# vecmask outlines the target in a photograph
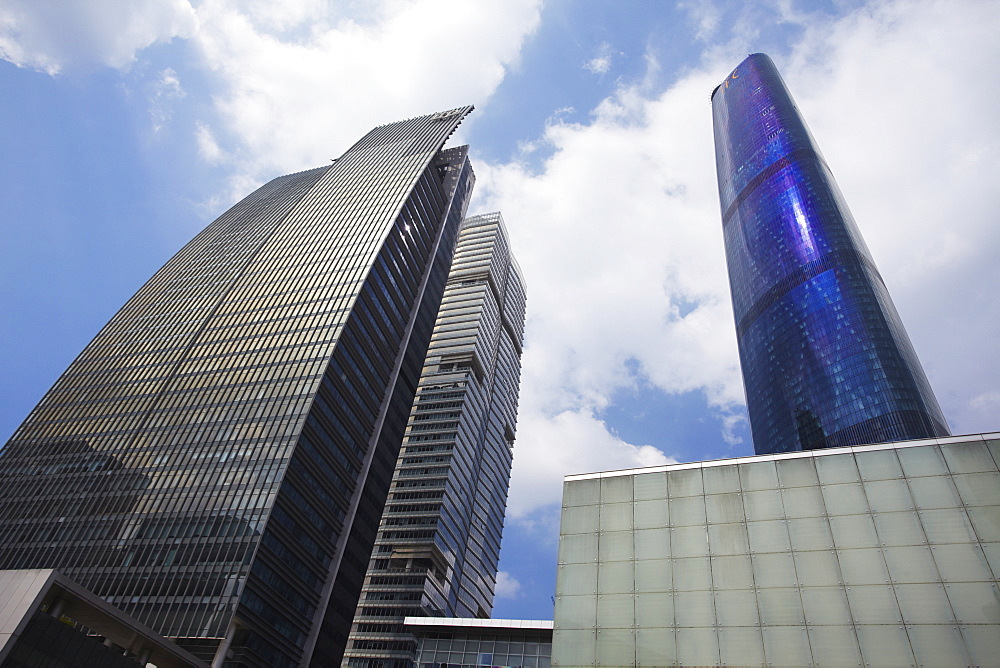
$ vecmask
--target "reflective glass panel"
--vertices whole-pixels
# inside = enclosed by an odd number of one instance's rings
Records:
[[[561,537],[559,545],[559,563],[578,563],[595,562],[598,557],[598,534],[593,533],[589,534],[574,534]]]
[[[750,589],[754,583],[750,556],[746,554],[731,556],[712,556],[712,581],[715,589]]]
[[[914,661],[908,638],[903,627],[894,625],[884,625],[874,626],[863,625],[855,627],[865,664],[873,666],[890,666],[913,665]]]
[[[961,627],[961,633],[971,656],[971,665],[985,666],[995,661],[1000,654],[1000,634],[996,634],[996,629],[989,626],[970,626]]]
[[[868,511],[868,503],[861,484],[838,484],[836,485],[825,485],[821,489],[827,514],[832,516],[837,515],[860,514]]]
[[[939,581],[939,576],[932,558],[930,549],[925,546],[911,546],[907,547],[888,547],[883,550],[891,580],[897,583],[929,583]]]
[[[850,626],[813,626],[808,629],[809,639],[813,654],[819,665],[844,666],[857,666],[863,663],[854,629]]]
[[[819,486],[809,487],[786,488],[781,491],[786,516],[790,518],[795,517],[811,517],[822,516],[825,512],[825,506],[822,494]]]
[[[668,482],[668,493],[670,498],[692,496],[703,494],[702,472],[700,468],[678,470],[667,472]]]
[[[670,505],[671,522],[673,526],[685,526],[704,525],[706,521],[706,513],[704,496],[694,496],[692,497],[684,497],[671,500]]]
[[[641,474],[633,476],[634,497],[636,501],[659,499],[665,499],[667,496],[667,481],[665,472]]]
[[[670,556],[670,533],[667,528],[660,529],[640,530],[635,532],[635,559],[662,559]]]
[[[918,509],[951,508],[961,506],[961,500],[950,476],[921,477],[908,480],[909,487]]]
[[[892,588],[884,585],[861,585],[847,587],[847,594],[854,619],[856,624],[889,624],[898,623],[902,621]]]
[[[949,468],[953,474],[997,471],[997,466],[985,443],[981,441],[975,441],[966,443],[944,444],[940,446]]]
[[[710,628],[678,628],[676,632],[677,652],[677,661],[679,665],[694,666],[707,666],[718,665],[719,661],[717,639],[715,630]]]
[[[818,479],[813,457],[804,457],[795,459],[779,460],[775,462],[779,480],[782,487],[818,487]]]
[[[673,595],[668,592],[642,592],[635,597],[635,614],[637,626],[641,628],[655,627],[660,628],[672,628],[674,623],[673,610]]]
[[[982,550],[978,544],[954,544],[950,545],[937,545],[930,547],[942,580],[947,583],[963,581],[968,582],[987,582],[991,580],[992,574]]]
[[[713,523],[721,523],[742,522],[744,519],[743,500],[741,495],[737,493],[729,493],[725,494],[715,494],[705,496],[705,502],[708,522]]]
[[[597,590],[597,564],[589,563],[585,564],[568,564],[560,565],[558,569],[557,586],[557,595],[572,595],[595,594]]]
[[[891,512],[914,509],[908,486],[903,479],[898,480],[889,480],[871,481],[864,484],[865,491],[872,512]]]
[[[674,557],[708,556],[708,537],[706,527],[702,526],[693,527],[680,527],[671,529],[671,549]]]
[[[642,585],[638,588],[643,592],[670,591],[672,587],[672,561],[665,559],[648,560],[636,561],[635,570],[636,581]]]
[[[707,494],[720,494],[740,491],[740,487],[739,472],[736,466],[729,465],[725,466],[717,466],[707,467],[703,469],[703,477],[705,492]]]
[[[987,506],[985,507],[969,507],[967,510],[974,527],[979,540],[983,542],[995,542],[1000,541],[1000,506]]]
[[[633,505],[630,503],[611,503],[600,505],[600,525],[601,531],[624,531],[632,529],[632,517]]]
[[[600,594],[597,601],[597,620],[598,628],[631,628],[634,623],[635,608],[633,594]]]
[[[715,624],[715,618],[713,596],[711,591],[693,591],[689,592],[677,592],[674,596],[674,608],[675,620],[678,627],[706,626],[710,627]]]
[[[960,624],[1000,624],[1000,593],[996,584],[985,585],[981,583],[962,582],[950,583],[945,589]]]
[[[588,479],[584,480],[570,481],[564,483],[563,504],[566,506],[572,506],[591,505],[599,503],[600,499],[600,479]]]
[[[818,456],[814,460],[820,482],[824,485],[859,482],[860,477],[852,454],[840,454],[836,455]]]
[[[631,593],[634,589],[634,562],[626,561],[602,563],[599,570],[598,593],[602,594],[617,593]]]
[[[756,593],[751,590],[720,590],[715,592],[716,604],[716,611],[719,626],[756,626],[759,622],[758,608]]]
[[[760,617],[762,625],[769,626],[804,624],[804,614],[798,588],[767,588],[757,590]]]
[[[927,541],[933,544],[964,542],[974,542],[976,537],[971,524],[964,510],[960,508],[941,509],[920,511],[919,516],[927,536]]]
[[[668,525],[669,521],[669,510],[666,498],[643,501],[637,501],[634,505],[634,525],[636,529],[664,527]]]
[[[843,587],[801,587],[801,594],[805,615],[806,622],[810,625],[848,625],[852,622],[846,593]]]
[[[811,654],[807,635],[805,627],[797,626],[764,627],[763,633],[766,656],[770,665],[781,666],[805,666],[811,663]]]
[[[797,584],[795,574],[794,564],[790,553],[774,553],[770,554],[752,554],[752,560],[756,587],[790,587]]]
[[[837,554],[845,585],[885,584],[889,582],[889,575],[881,551],[875,547],[871,549],[857,549],[839,550]]]
[[[775,519],[782,519],[784,515],[780,493],[776,488],[771,490],[744,492],[744,503],[747,521]]]
[[[587,533],[596,533],[599,529],[600,525],[599,520],[599,506],[578,506],[576,507],[565,507],[562,512],[562,517],[560,527],[560,531],[564,534]]]
[[[934,445],[917,447],[903,448],[896,451],[906,477],[911,478],[925,476],[947,475],[948,469],[944,459],[938,447]]]
[[[958,627],[950,625],[924,625],[917,627],[908,627],[911,648],[916,656],[917,665],[925,666],[969,665],[965,646],[960,633]]]
[[[839,562],[835,551],[831,550],[799,552],[792,553],[799,582],[804,586],[836,586],[842,584]]]
[[[710,552],[714,555],[748,554],[749,548],[746,527],[742,522],[734,524],[726,524],[710,525],[708,529]]]
[[[922,584],[897,584],[895,588],[896,598],[906,624],[949,624],[954,622],[949,601],[945,593],[944,585],[937,583],[924,583]]]
[[[825,516],[788,520],[788,529],[793,549],[805,551],[812,550],[827,550],[833,548],[833,541],[829,526],[829,521]]]
[[[1000,476],[995,473],[974,473],[957,475],[953,478],[963,502],[967,505],[973,506],[1000,505]]]
[[[556,598],[557,611],[556,615],[559,620],[560,628],[573,629],[594,629],[596,624],[597,595],[584,595],[582,596],[560,596]]]
[[[598,666],[635,666],[635,648],[634,631],[630,629],[599,629],[597,633],[597,642],[596,653]]]
[[[634,558],[633,541],[633,532],[625,531],[618,531],[614,532],[604,532],[600,533],[599,554],[600,561],[613,561],[630,560]]]
[[[765,661],[762,636],[759,628],[726,628],[720,629],[718,635],[721,661],[723,665],[754,666],[761,666],[766,665]]]
[[[883,546],[894,546],[921,545],[927,542],[916,512],[894,512],[892,513],[881,513],[873,516],[880,541]]]
[[[711,562],[708,557],[676,559],[673,563],[674,577],[674,589],[678,591],[701,590],[710,589],[712,585],[712,575]]]
[[[868,547],[875,547],[879,545],[872,517],[868,515],[845,515],[843,516],[830,517],[830,523],[835,543],[838,549]]]
[[[863,480],[880,480],[902,478],[902,470],[893,449],[881,450],[856,453],[855,457]]]
[[[647,629],[639,628],[636,632],[636,665],[641,666],[661,666],[674,665],[676,654],[674,633],[672,629]]]
[[[596,628],[587,630],[554,629],[553,634],[553,649],[552,664],[568,666],[591,666],[596,665]]]
[[[743,491],[773,490],[778,487],[778,480],[775,465],[773,461],[748,463],[739,465],[740,475]]]
[[[786,520],[771,520],[758,522],[747,522],[747,527],[751,548],[754,553],[786,552],[791,550]]]
[[[606,504],[609,503],[629,503],[633,501],[633,476],[627,475],[611,476],[600,479],[601,487],[601,502]]]

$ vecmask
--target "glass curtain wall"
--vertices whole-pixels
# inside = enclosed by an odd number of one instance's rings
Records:
[[[273,180],[230,209],[182,249],[114,316],[53,386],[0,453],[0,568],[56,568],[122,610],[209,660],[221,648],[234,665],[294,665],[311,657],[339,661],[351,619],[330,602],[356,600],[367,559],[473,178],[465,150],[440,151],[470,107],[377,127],[331,165]]]
[[[452,267],[407,428],[407,434],[396,468],[344,661],[344,666],[412,666],[417,640],[404,627],[405,616],[489,617],[492,606],[514,442],[525,307],[524,284],[510,250],[501,215],[495,213],[467,218],[462,226]]]
[[[741,364],[755,449],[758,454],[943,436],[951,433],[879,273],[839,189],[771,59],[755,53],[742,62],[712,94],[716,157],[725,244]]]

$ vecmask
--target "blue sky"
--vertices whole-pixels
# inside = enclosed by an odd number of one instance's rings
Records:
[[[114,0],[6,0],[0,8],[0,305],[0,437],[7,438],[61,372],[121,304],[176,250],[229,205],[275,175],[324,164],[377,124],[474,102],[477,109],[453,139],[470,144],[478,181],[471,212],[502,210],[528,285],[528,322],[515,464],[494,617],[551,617],[561,478],[566,474],[751,454],[726,278],[713,161],[709,93],[748,52],[770,53],[795,96],[862,229],[955,433],[995,432],[1000,401],[1000,313],[995,266],[1000,247],[996,156],[1000,154],[999,4],[987,0],[941,1],[584,2],[523,0],[489,3],[402,0],[333,3],[320,0],[155,0],[127,5]]]

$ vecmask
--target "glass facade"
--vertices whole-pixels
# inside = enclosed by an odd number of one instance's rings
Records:
[[[524,284],[511,252],[502,219],[498,213],[469,217],[462,224],[453,262],[416,395],[354,621],[344,666],[410,668],[417,652],[415,636],[404,628],[405,616],[488,617],[491,612],[513,452],[525,307]]]
[[[766,665],[996,665],[1000,650],[1000,433],[791,453],[567,477],[564,487],[553,642],[553,666]]]
[[[755,450],[759,454],[949,435],[946,422],[880,275],[833,178],[771,59],[756,53],[742,62],[712,94],[717,167],[726,251],[742,369]]]
[[[112,318],[54,385],[0,453],[0,569],[53,568],[204,659],[228,657],[228,665],[283,666],[340,661],[454,249],[474,179],[465,148],[441,149],[471,106],[376,128],[329,166],[274,179],[231,208],[182,249]]]
[[[406,627],[417,640],[416,659],[412,665],[418,668],[548,668],[551,664],[552,636],[552,622],[536,620],[496,620],[410,617],[406,619]]]

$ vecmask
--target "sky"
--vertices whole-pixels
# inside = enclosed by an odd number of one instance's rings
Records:
[[[750,52],[766,52],[774,59],[849,203],[955,434],[1000,431],[1000,299],[997,295],[1000,127],[1000,4],[992,0],[542,1],[467,2],[436,0],[149,0],[137,4],[111,0],[4,0],[0,12],[0,433],[5,442],[58,376],[121,305],[180,247],[229,206],[274,176],[329,163],[375,125],[469,104],[477,106],[450,144],[468,143],[478,179],[469,213],[501,210],[527,284],[528,307],[517,438],[494,618],[552,618],[561,489],[563,475],[752,454],[728,291],[714,163],[709,93]]]

